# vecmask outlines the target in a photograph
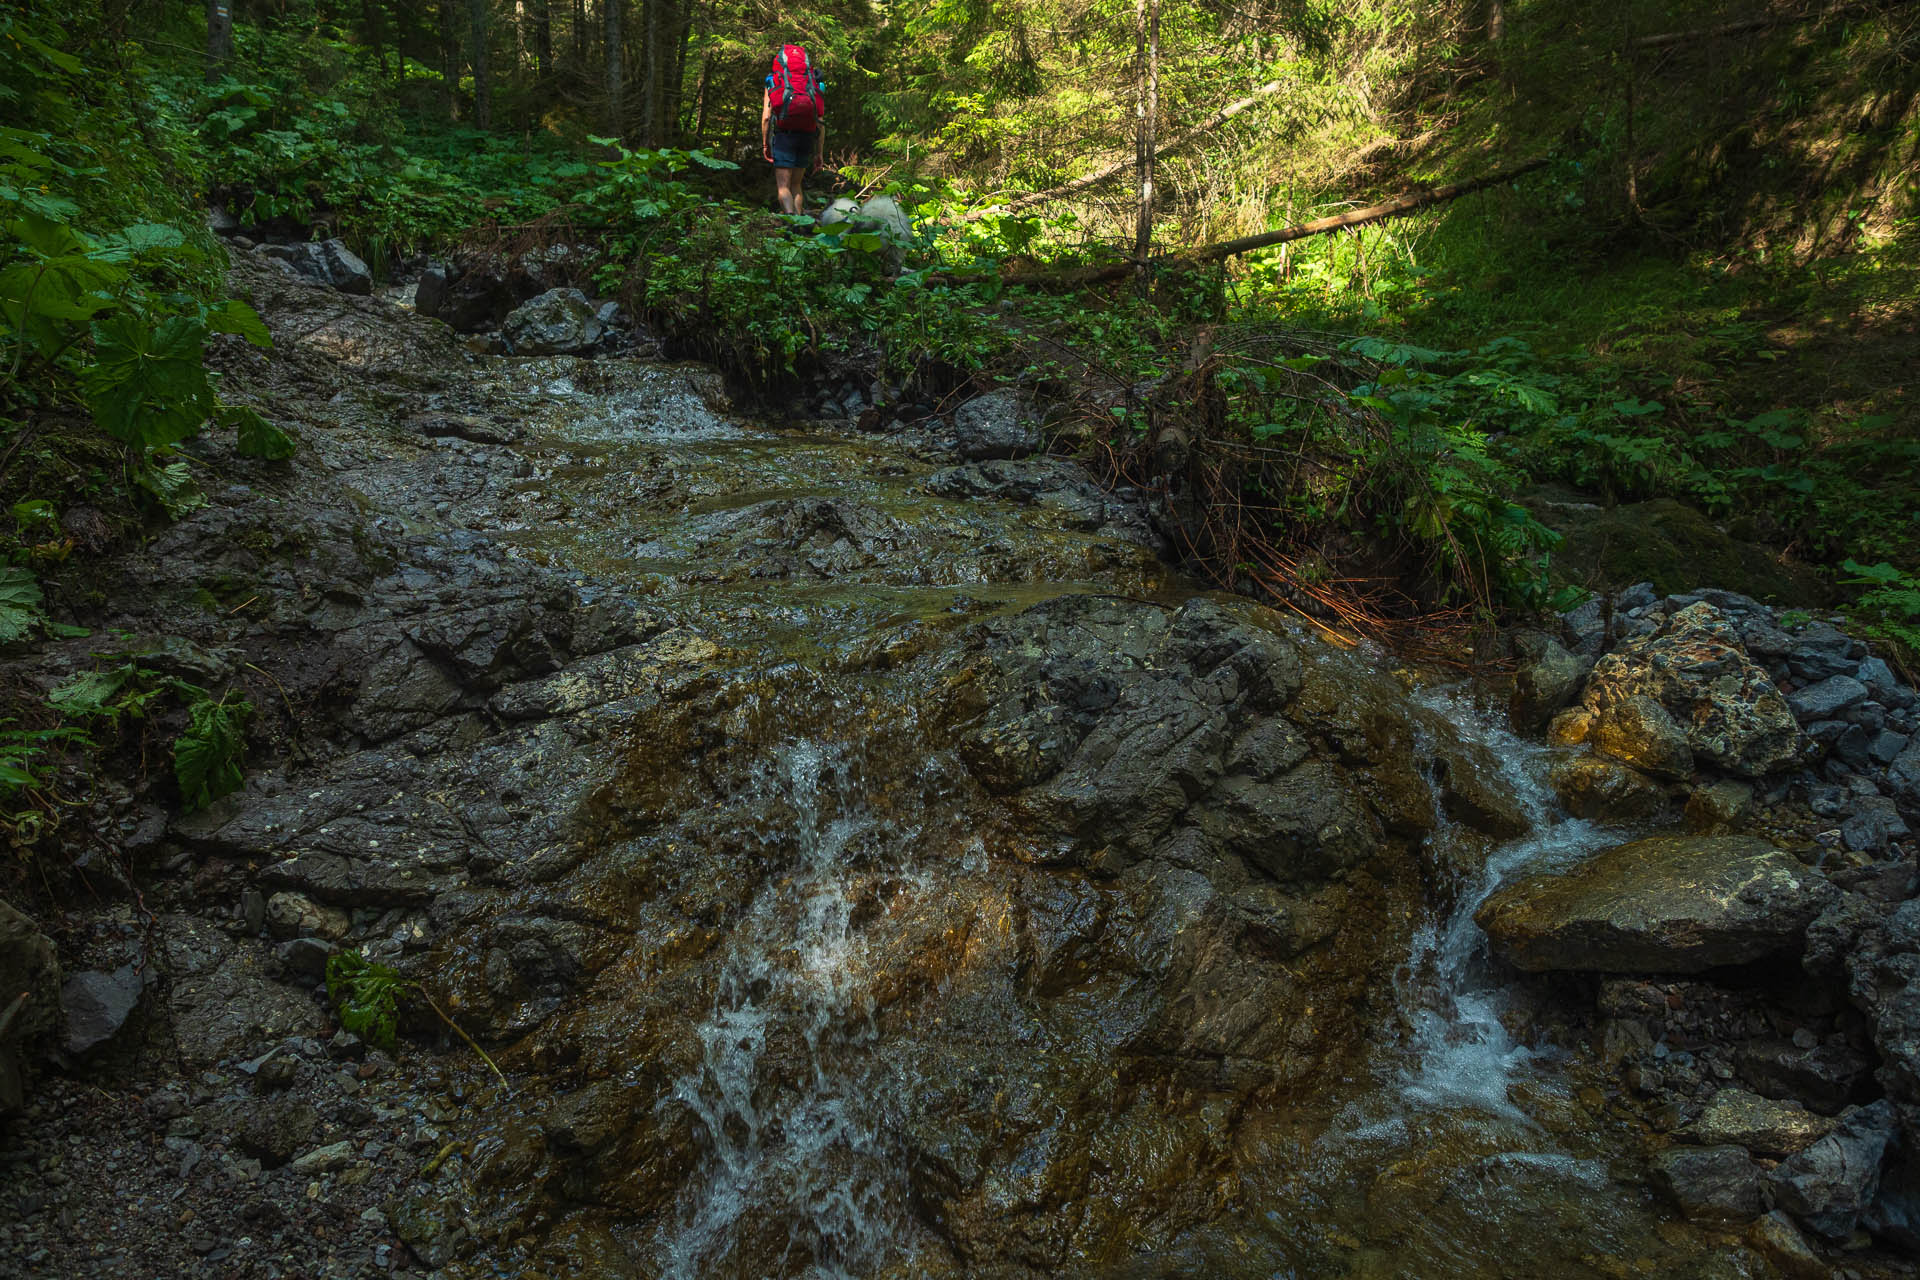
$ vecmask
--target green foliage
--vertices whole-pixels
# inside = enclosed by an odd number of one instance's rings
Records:
[[[1841,566],[1847,576],[1841,580],[1844,585],[1863,588],[1855,604],[1856,617],[1864,622],[1867,633],[1898,645],[1910,663],[1920,660],[1920,574],[1907,573],[1884,561],[1866,566],[1848,558]]]
[[[217,700],[198,689],[188,705],[189,726],[172,744],[173,767],[187,813],[204,807],[239,788],[243,780],[242,762],[245,752],[245,727],[254,710],[249,701],[223,696]]]
[[[14,643],[30,635],[47,621],[41,608],[43,597],[37,581],[31,571],[18,567],[0,568],[0,644]]]
[[[328,956],[326,968],[327,990],[343,1028],[376,1047],[392,1051],[396,1040],[398,1000],[411,983],[391,967],[367,959],[357,951],[342,949]]]

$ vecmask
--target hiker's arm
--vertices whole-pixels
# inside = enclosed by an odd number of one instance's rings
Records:
[[[761,121],[763,156],[770,164],[772,160],[770,146],[770,132],[772,116],[770,99],[763,93],[763,107]]]

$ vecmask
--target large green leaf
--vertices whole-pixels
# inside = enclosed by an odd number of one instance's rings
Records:
[[[202,363],[206,326],[193,316],[168,316],[154,324],[132,313],[120,313],[93,324],[97,363],[82,374],[86,400],[100,426],[117,439],[147,450],[168,446],[194,434],[214,409],[213,395]]]
[[[34,575],[28,570],[17,567],[0,568],[0,643],[12,643],[25,637],[45,619],[40,607],[43,597]]]
[[[233,428],[238,435],[238,450],[243,456],[256,457],[271,461],[285,460],[296,452],[296,444],[287,434],[256,411],[246,406],[225,405],[220,408],[218,418],[221,425]]]
[[[205,310],[204,317],[210,332],[238,335],[256,347],[269,348],[273,345],[272,337],[264,322],[250,305],[237,299],[230,299]]]
[[[153,496],[172,519],[178,519],[208,504],[207,500],[196,484],[185,462],[175,461],[162,466],[143,463],[133,471],[133,483]]]
[[[241,763],[245,749],[244,728],[253,708],[247,700],[216,701],[209,698],[196,701],[189,707],[190,725],[176,740],[173,747],[174,770],[187,811],[200,809],[241,786],[243,778]]]

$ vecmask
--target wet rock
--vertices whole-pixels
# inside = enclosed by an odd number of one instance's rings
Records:
[[[326,1024],[326,1017],[311,993],[287,987],[264,977],[260,957],[248,949],[234,952],[213,970],[175,980],[170,994],[175,1033],[183,1059],[190,1063],[209,1063],[255,1050],[262,1042],[276,1042],[297,1034],[317,1034]]]
[[[1737,1145],[1764,1156],[1780,1157],[1793,1154],[1834,1129],[1833,1119],[1812,1113],[1795,1102],[1770,1099],[1739,1089],[1720,1089],[1694,1122],[1681,1131],[1681,1136],[1704,1145]]]
[[[266,916],[269,927],[276,938],[317,937],[336,943],[346,936],[351,926],[351,919],[345,910],[320,906],[301,894],[289,891],[274,893],[267,901]]]
[[[1789,1217],[1777,1209],[1759,1217],[1750,1227],[1745,1237],[1749,1245],[1789,1280],[1832,1280],[1833,1268],[1810,1248],[1805,1239]]]
[[[1857,1229],[1879,1190],[1881,1165],[1897,1128],[1892,1104],[1883,1100],[1845,1115],[1835,1130],[1785,1161],[1766,1178],[1771,1201],[1816,1232],[1832,1240],[1845,1240]]]
[[[368,296],[374,291],[371,270],[337,238],[317,243],[259,245],[255,252],[264,257],[286,263],[302,279],[326,285],[351,295]]]
[[[108,1043],[116,1037],[140,1004],[146,988],[146,977],[130,964],[110,972],[94,970],[72,974],[62,983],[60,999],[66,1020],[64,1046],[69,1053],[84,1054]]]
[[[346,1139],[309,1151],[292,1160],[288,1167],[291,1173],[302,1176],[311,1176],[339,1171],[351,1165],[357,1157],[354,1141]]]
[[[1865,701],[1868,695],[1867,687],[1849,675],[1835,675],[1812,685],[1796,690],[1788,696],[1787,701],[1796,718],[1803,723],[1837,718],[1841,713]]]
[[[1649,697],[1635,695],[1601,706],[1592,740],[1595,749],[1657,778],[1673,781],[1686,779],[1694,769],[1692,752],[1684,732],[1661,705]]]
[[[433,413],[416,417],[413,422],[422,435],[431,439],[461,439],[480,444],[497,445],[511,444],[520,439],[522,432],[513,424],[469,414]]]
[[[1913,806],[1920,807],[1920,735],[1916,735],[1888,767],[1886,773],[1887,781],[1897,795]]]
[[[1719,610],[1704,601],[1685,608],[1644,635],[1627,641],[1597,662],[1582,699],[1599,717],[1603,732],[1610,717],[1624,717],[1628,727],[1647,723],[1647,713],[1634,699],[1645,698],[1659,705],[1696,757],[1736,775],[1756,777],[1786,766],[1798,757],[1799,725],[1769,676],[1747,656],[1737,631]],[[1639,764],[1632,754],[1642,750],[1654,759],[1649,771],[1674,776],[1680,762],[1663,723],[1653,720],[1646,746],[1624,728],[1612,753]]]
[[[1684,810],[1684,820],[1689,831],[1700,834],[1721,834],[1739,830],[1752,814],[1754,790],[1751,784],[1735,779],[1721,779],[1697,788],[1689,794]]]
[[[1800,949],[1806,928],[1833,892],[1823,879],[1765,841],[1756,838],[1667,836],[1640,840],[1604,851],[1569,871],[1526,877],[1493,894],[1474,916],[1501,955],[1524,970],[1690,973]]]
[[[280,944],[276,949],[276,957],[288,973],[315,980],[324,979],[328,958],[338,950],[336,941],[315,937],[297,937]]]
[[[1021,392],[1012,388],[1002,388],[973,398],[955,409],[951,417],[953,449],[964,459],[973,460],[1021,458],[1045,449],[1045,440],[1034,417]]]
[[[1618,761],[1591,753],[1556,760],[1549,772],[1549,782],[1562,805],[1576,817],[1619,823],[1648,822],[1660,816],[1669,807],[1666,792],[1654,779]]]
[[[320,1125],[320,1114],[309,1102],[287,1095],[241,1103],[229,1119],[235,1147],[245,1154],[258,1159],[264,1168],[278,1168],[307,1147]]]
[[[1863,1221],[1863,1226],[1876,1238],[1912,1254],[1920,1254],[1920,1167],[1909,1148],[1890,1154],[1882,1169],[1879,1190]]]
[[[1537,729],[1575,697],[1587,672],[1587,664],[1550,637],[1541,633],[1522,631],[1514,637],[1515,648],[1522,660],[1515,673],[1511,704],[1515,724],[1524,729]]]
[[[1736,1054],[1735,1064],[1739,1077],[1755,1091],[1769,1097],[1802,1102],[1811,1109],[1830,1115],[1852,1102],[1857,1101],[1871,1085],[1873,1063],[1867,1055],[1845,1043],[1823,1042],[1804,1045],[1764,1041],[1743,1045]]]
[[[1744,1148],[1731,1145],[1699,1147],[1671,1147],[1652,1158],[1648,1167],[1655,1187],[1690,1219],[1714,1221],[1744,1221],[1758,1216],[1764,1208],[1761,1171]]]
[[[590,350],[601,341],[607,330],[592,303],[576,288],[556,288],[539,295],[516,308],[502,323],[502,334],[516,355],[576,355]]]
[[[926,488],[933,493],[952,498],[997,500],[1041,507],[1061,520],[1067,527],[1124,539],[1145,546],[1158,548],[1159,540],[1150,527],[1141,498],[1133,492],[1109,492],[1096,483],[1081,465],[1068,459],[1031,457],[975,461],[938,471],[927,479]]]
[[[428,1195],[415,1195],[394,1202],[387,1210],[388,1225],[422,1265],[432,1268],[442,1267],[459,1256],[466,1232],[460,1227],[457,1208]]]

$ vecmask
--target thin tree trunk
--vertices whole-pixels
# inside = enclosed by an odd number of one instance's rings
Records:
[[[1144,290],[1148,282],[1148,267],[1152,241],[1157,134],[1160,0],[1137,0],[1141,13],[1140,50],[1142,57],[1141,71],[1138,154],[1138,204],[1134,252],[1134,265],[1137,287]]]
[[[207,0],[207,36],[205,78],[210,83],[219,80],[231,58],[233,49],[233,35],[232,14],[229,0]]]
[[[709,50],[703,59],[695,97],[695,117],[692,123],[691,137],[696,146],[705,138],[705,128],[708,106],[708,94],[714,54]]]
[[[1489,0],[1487,13],[1486,36],[1489,43],[1497,45],[1505,38],[1506,20],[1504,0]]]
[[[1137,147],[1134,155],[1064,184],[1018,198],[1003,205],[974,211],[964,216],[966,220],[973,220],[991,213],[1010,214],[1079,193],[1117,176],[1138,161]],[[1276,80],[1260,86],[1250,94],[1227,105],[1193,127],[1160,144],[1156,151],[1157,156],[1163,157],[1281,91],[1287,82]]]
[[[536,53],[538,70],[542,80],[552,75],[553,51],[551,9],[551,0],[538,0],[535,11]]]
[[[374,0],[361,0],[362,19],[367,41],[375,55],[380,67],[382,76],[386,75],[387,65],[386,51],[382,36],[379,9]]]
[[[1261,234],[1208,245],[1173,256],[1169,261],[1179,264],[1196,265],[1353,226],[1382,221],[1521,177],[1546,165],[1550,158],[1542,156],[1510,168],[1463,182],[1400,196],[1373,206]],[[1129,261],[1108,266],[1053,273],[1023,273],[1005,277],[1005,283],[1059,287],[1073,287],[1122,279],[1134,272],[1134,264]]]
[[[586,0],[573,0],[571,37],[575,62],[583,69],[586,62],[587,39],[586,35],[588,23]]]
[[[642,126],[644,139],[649,149],[661,146],[660,107],[664,80],[662,64],[661,10],[664,0],[645,0],[645,21],[643,31],[644,68]]]
[[[601,0],[605,54],[605,89],[607,100],[607,135],[617,139],[624,139],[623,85],[624,69],[624,54],[622,44],[622,10],[626,0]]]
[[[692,0],[679,0],[680,6],[678,30],[673,42],[673,56],[666,97],[666,118],[672,124],[672,136],[667,141],[677,142],[684,136],[686,107],[685,78],[687,53],[690,46],[693,24]]]
[[[455,0],[438,0],[437,7],[444,108],[446,117],[451,123],[459,118],[458,104],[459,60]]]
[[[492,112],[489,49],[489,0],[470,0],[471,38],[469,60],[474,82],[474,124],[481,130],[490,130]]]

